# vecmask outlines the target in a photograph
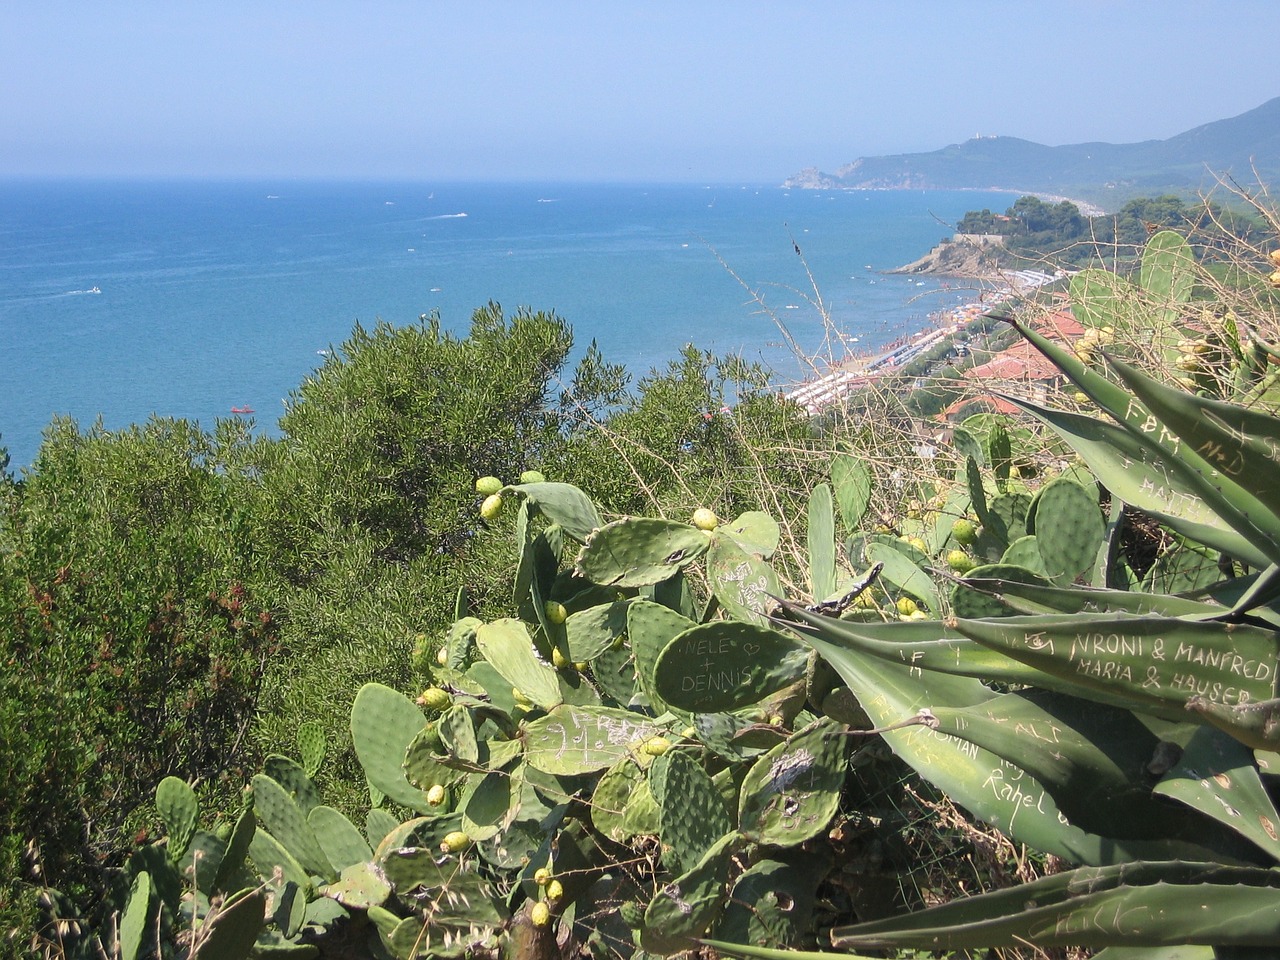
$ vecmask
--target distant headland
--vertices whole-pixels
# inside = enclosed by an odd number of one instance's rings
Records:
[[[859,158],[829,174],[809,167],[787,178],[783,186],[795,189],[948,189],[997,190],[1034,194],[1046,199],[1072,198],[1076,202],[1111,211],[1133,197],[1163,193],[1189,195],[1213,191],[1221,177],[1230,177],[1245,186],[1280,179],[1280,100],[1279,96],[1243,114],[1199,126],[1167,139],[1124,144],[1093,142],[1052,147],[1009,136],[981,136],[931,152]]]

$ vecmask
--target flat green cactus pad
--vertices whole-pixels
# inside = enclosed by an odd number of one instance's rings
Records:
[[[542,660],[535,651],[532,638],[524,622],[511,618],[505,618],[485,624],[476,630],[476,644],[485,658],[511,686],[537,705],[549,710],[563,701],[555,668]]]
[[[844,760],[846,753],[845,726],[823,718],[756,760],[741,787],[739,816],[742,835],[759,843],[776,846],[794,846],[823,831],[837,810],[846,772]]]
[[[804,677],[809,651],[798,642],[772,629],[735,621],[713,621],[689,629],[673,638],[659,657],[655,669],[656,692],[667,703],[689,712],[712,713],[731,711],[760,701]]]
[[[706,552],[709,540],[705,533],[689,525],[661,519],[626,517],[608,524],[595,532],[587,539],[575,562],[576,574],[598,584],[620,587],[641,587],[660,583]]]
[[[573,775],[606,769],[635,752],[644,743],[664,731],[642,714],[614,708],[580,706],[565,704],[551,710],[548,714],[525,725],[524,732],[527,762],[535,768],[556,775]]]

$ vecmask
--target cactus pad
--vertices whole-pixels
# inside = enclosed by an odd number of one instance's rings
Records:
[[[762,625],[767,624],[767,616],[774,604],[770,596],[779,596],[783,593],[776,574],[770,566],[751,553],[746,552],[736,540],[718,530],[712,536],[707,562],[707,571],[715,597],[735,619]]]
[[[569,615],[564,625],[569,657],[572,662],[586,662],[594,660],[598,655],[610,647],[617,638],[625,634],[627,629],[627,613],[631,600],[623,600],[605,604],[597,604]]]
[[[563,702],[555,668],[541,660],[535,651],[532,639],[523,621],[507,618],[488,623],[477,629],[476,643],[484,657],[512,688],[517,690],[534,703],[546,709],[550,709]]]
[[[255,813],[275,839],[310,873],[319,875],[331,880],[336,878],[336,872],[324,853],[302,810],[284,788],[266,775],[259,774],[252,779]]]
[[[659,657],[655,669],[656,691],[663,701],[690,712],[709,713],[731,711],[760,701],[804,676],[808,660],[808,649],[777,631],[737,621],[713,621],[684,631],[671,640]]]
[[[714,843],[731,830],[731,823],[721,795],[712,780],[693,757],[686,751],[673,751],[656,758],[649,771],[648,782],[659,811],[660,834],[664,847],[664,857],[675,875],[691,870]]]
[[[187,782],[175,777],[165,777],[157,787],[155,798],[156,809],[164,823],[169,840],[168,847],[170,856],[176,860],[183,855],[196,829],[199,809],[195,793]]]
[[[371,907],[383,905],[390,896],[392,889],[380,867],[371,862],[362,861],[350,864],[342,870],[339,879],[322,890],[324,896],[332,898],[345,906],[355,909],[367,910]]]
[[[535,504],[539,512],[550,521],[560,525],[569,536],[580,542],[586,540],[594,530],[602,526],[603,522],[595,505],[586,494],[573,485],[557,482],[536,482],[517,485],[506,488],[517,492],[525,497],[529,503]]]
[[[372,854],[371,847],[355,826],[339,810],[326,806],[316,806],[307,816],[307,820],[329,863],[340,872],[353,864],[371,859]]]
[[[575,570],[578,575],[598,584],[620,587],[640,587],[660,583],[706,552],[708,543],[707,534],[689,525],[660,519],[627,517],[608,524],[588,537],[575,561]]]
[[[777,846],[794,846],[823,831],[837,809],[846,771],[844,761],[846,750],[845,726],[824,719],[816,722],[756,760],[741,786],[739,815],[741,833],[755,842]]]
[[[1037,497],[1035,518],[1037,546],[1047,573],[1055,582],[1063,584],[1072,582],[1092,568],[1104,537],[1106,524],[1094,495],[1072,479],[1057,478],[1042,488]]]
[[[767,560],[777,551],[780,541],[780,530],[776,521],[767,514],[757,511],[747,511],[732,521],[716,528],[716,532],[731,539],[747,554]]]
[[[548,714],[524,725],[524,735],[527,761],[532,767],[554,775],[574,775],[606,769],[629,756],[645,742],[661,733],[663,729],[641,714],[614,708],[580,706],[565,704],[551,710]]]
[[[728,834],[715,843],[693,868],[661,887],[646,908],[640,939],[641,947],[649,953],[668,955],[696,947],[695,939],[703,934],[713,921],[727,895],[726,886],[731,853],[739,838],[736,834]]]
[[[386,686],[370,683],[361,688],[352,705],[351,730],[355,751],[369,783],[388,798],[419,812],[427,812],[429,808],[421,790],[413,786],[406,778],[403,765],[408,747],[427,724],[426,716],[407,698]]]

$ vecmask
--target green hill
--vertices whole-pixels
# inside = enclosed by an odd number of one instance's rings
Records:
[[[1011,136],[980,137],[931,152],[860,158],[829,175],[812,167],[786,180],[787,187],[887,189],[1002,189],[1063,195],[1087,199],[1112,209],[1131,197],[1164,192],[1193,193],[1214,188],[1217,175],[1228,175],[1245,184],[1272,179],[1280,172],[1280,100],[1279,96],[1239,116],[1205,124],[1167,139],[1124,144],[1088,143],[1051,147]]]

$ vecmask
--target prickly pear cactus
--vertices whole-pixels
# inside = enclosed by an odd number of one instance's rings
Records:
[[[759,843],[772,846],[794,846],[823,832],[838,808],[845,775],[846,738],[844,725],[824,719],[812,724],[756,760],[742,784],[738,827],[745,837]]]
[[[704,554],[708,545],[708,535],[692,526],[667,520],[627,517],[604,526],[588,537],[574,563],[577,575],[598,584],[616,587],[642,587],[662,582]]]
[[[722,798],[709,776],[689,753],[683,750],[674,750],[656,758],[649,771],[648,782],[659,811],[660,833],[666,858],[673,873],[679,874],[693,868],[718,839],[730,831],[731,823]]]
[[[693,713],[715,713],[732,711],[758,702],[803,678],[808,662],[808,651],[801,645],[775,630],[735,621],[714,621],[687,629],[672,639],[658,658],[654,676],[657,693],[664,702]]]

